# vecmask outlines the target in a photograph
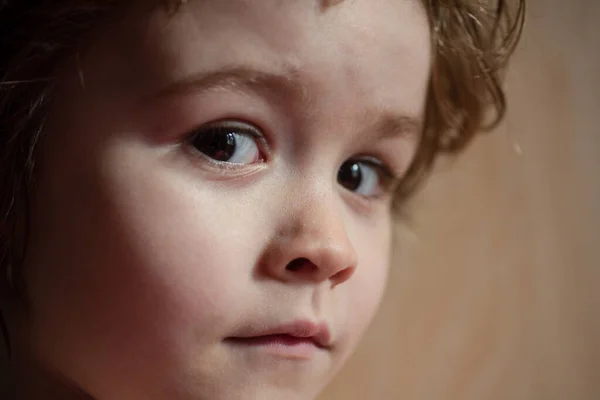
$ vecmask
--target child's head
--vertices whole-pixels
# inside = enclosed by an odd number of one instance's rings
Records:
[[[458,152],[484,124],[490,105],[500,117],[505,107],[498,76],[518,36],[523,4],[514,10],[501,1],[491,6],[469,1],[366,0],[310,1],[189,0],[178,4],[89,0],[9,1],[0,4],[0,214],[0,260],[3,310],[8,323],[17,390],[33,398],[43,391],[73,398],[86,394],[96,399],[313,399],[352,352],[376,310],[384,288],[390,253],[393,204],[407,197],[440,152]],[[18,381],[40,379],[26,390]]]

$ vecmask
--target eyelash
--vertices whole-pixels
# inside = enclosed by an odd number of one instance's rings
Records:
[[[224,133],[233,129],[238,133],[242,133],[251,137],[257,142],[257,146],[262,156],[261,162],[267,162],[269,158],[270,154],[268,141],[261,129],[252,124],[238,120],[220,120],[204,124],[188,133],[185,137],[185,146],[189,148],[193,155],[205,161],[218,168],[225,170],[236,170],[245,167],[247,165],[215,160],[204,154],[194,147],[194,141],[211,129]]]
[[[194,146],[194,141],[203,134],[212,129],[222,133],[230,132],[234,129],[238,133],[250,136],[256,141],[258,149],[261,153],[261,158],[260,163],[268,162],[270,154],[268,141],[261,129],[253,124],[239,120],[220,120],[202,125],[186,135],[185,144],[195,156],[217,168],[227,171],[233,171],[241,169],[249,165],[216,160],[203,153]],[[345,161],[368,165],[376,170],[381,183],[382,191],[381,195],[374,195],[368,196],[356,194],[367,200],[377,199],[387,196],[392,193],[402,180],[397,172],[379,157],[371,155],[359,155],[350,158]]]
[[[389,182],[395,182],[400,180],[400,178],[393,168],[379,158],[374,156],[364,155],[366,156],[357,156],[350,159],[350,160],[354,161],[368,164],[377,169],[381,174],[383,179]]]
[[[399,185],[400,179],[386,163],[377,157],[369,155],[359,155],[348,159],[346,162],[358,163],[367,165],[373,168],[378,176],[380,189],[379,193],[370,195],[365,195],[355,192],[351,192],[356,196],[367,204],[376,201],[380,201],[389,198],[394,192]]]

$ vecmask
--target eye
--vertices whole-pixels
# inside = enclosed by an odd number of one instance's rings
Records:
[[[386,189],[391,178],[384,166],[380,165],[377,161],[363,160],[348,160],[339,168],[337,180],[345,189],[365,197],[376,197],[382,194]]]
[[[193,133],[191,143],[194,148],[207,157],[214,161],[225,163],[245,165],[264,162],[264,158],[257,143],[262,137],[258,130],[251,125],[239,122],[223,122],[210,124],[199,128]]]

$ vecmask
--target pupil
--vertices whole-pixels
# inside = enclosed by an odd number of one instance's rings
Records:
[[[362,174],[360,166],[357,162],[348,161],[342,165],[338,173],[338,181],[342,186],[351,191],[354,191],[358,189],[361,183],[362,179]]]
[[[224,132],[215,132],[211,133],[205,133],[200,135],[194,142],[194,146],[200,151],[206,155],[216,160],[225,162],[232,158],[236,149],[236,139],[234,133],[230,132],[222,133]]]

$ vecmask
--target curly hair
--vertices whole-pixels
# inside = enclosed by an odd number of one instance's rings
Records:
[[[112,15],[127,2],[112,0],[0,0],[0,217],[0,281],[3,288],[14,287],[12,272],[22,265],[26,251],[30,194],[35,173],[36,145],[45,129],[45,122],[54,85],[53,76],[60,64],[77,53],[82,41],[104,20]],[[414,192],[440,154],[456,154],[463,150],[478,132],[491,128],[502,119],[507,106],[501,83],[502,72],[519,39],[524,22],[525,0],[477,0],[422,0],[429,17],[432,38],[433,62],[426,107],[425,126],[415,158],[396,196],[399,203]],[[188,0],[162,0],[172,13]]]
[[[420,144],[410,169],[396,196],[397,201],[402,201],[412,194],[430,170],[435,160],[442,154],[460,154],[478,133],[491,130],[503,119],[507,109],[505,93],[502,86],[502,79],[506,66],[520,39],[525,22],[526,0],[488,0],[423,0],[428,12],[432,35],[433,55],[433,67],[427,97],[424,129]]]

